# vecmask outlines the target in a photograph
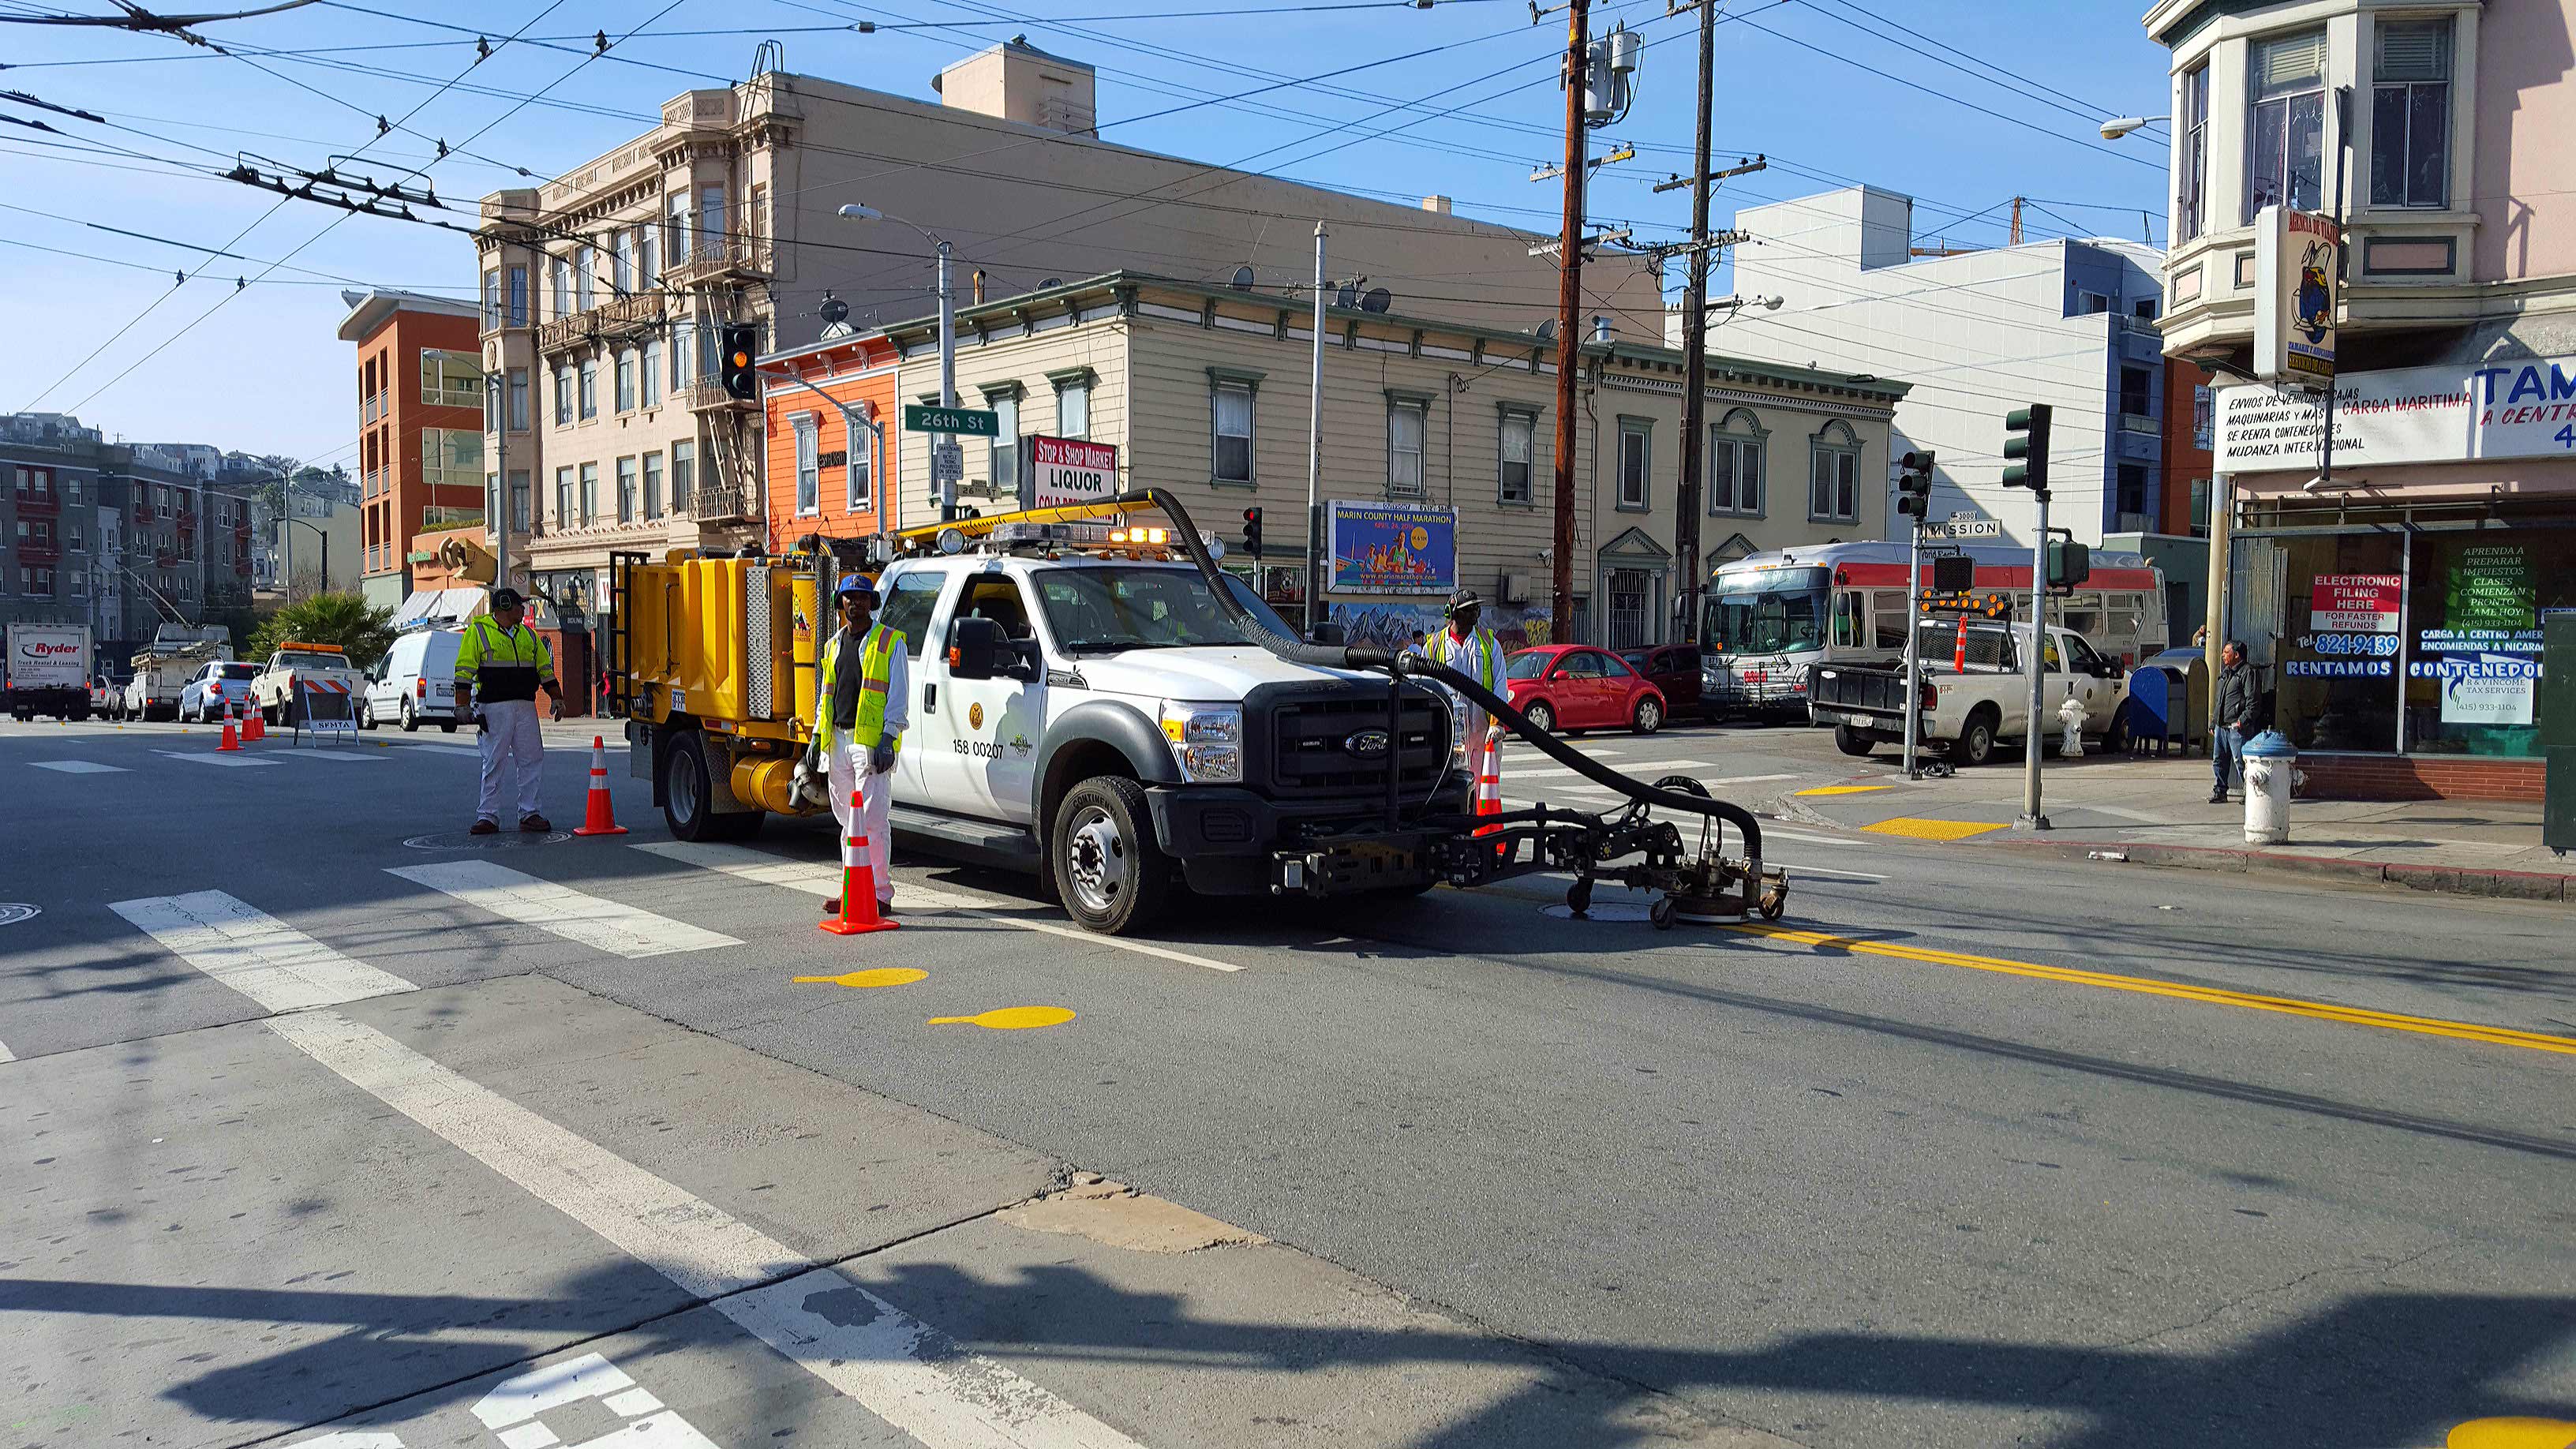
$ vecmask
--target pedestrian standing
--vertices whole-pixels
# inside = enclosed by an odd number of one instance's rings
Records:
[[[1407,651],[1419,657],[1427,657],[1427,636],[1425,631],[1418,629],[1411,632]]]
[[[845,836],[864,834],[880,915],[892,910],[888,800],[901,735],[908,724],[908,651],[904,633],[873,621],[879,595],[872,579],[854,574],[842,580],[835,594],[841,626],[825,646],[818,662],[815,715],[809,761],[827,773],[830,804]],[[851,795],[861,793],[861,813],[853,829]],[[841,912],[838,898],[825,902],[826,917]]]
[[[531,833],[550,832],[552,824],[538,812],[543,746],[534,697],[541,688],[550,696],[554,716],[562,717],[562,694],[551,651],[542,636],[523,624],[524,600],[517,591],[505,586],[491,591],[488,614],[468,622],[454,665],[457,709],[478,722],[481,769],[477,817],[470,834],[496,834],[505,768],[514,768],[519,830]]]
[[[1493,695],[1506,695],[1504,652],[1493,632],[1480,626],[1481,600],[1474,590],[1462,587],[1451,594],[1445,610],[1446,626],[1427,641],[1429,659],[1468,676]],[[1499,775],[1499,747],[1504,733],[1500,722],[1492,718],[1484,707],[1471,701],[1464,702],[1464,738],[1471,752],[1495,751],[1494,774]]]
[[[2222,667],[2216,686],[2216,721],[2211,740],[2211,757],[2215,779],[2210,804],[2227,804],[2232,768],[2240,765],[2244,740],[2261,726],[2261,698],[2255,672],[2247,662],[2243,645],[2230,639],[2222,650]]]

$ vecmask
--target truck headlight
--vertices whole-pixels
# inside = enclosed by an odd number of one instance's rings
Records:
[[[1236,782],[1242,780],[1243,715],[1239,705],[1228,703],[1201,703],[1185,701],[1165,701],[1160,710],[1160,724],[1185,778],[1194,782]]]

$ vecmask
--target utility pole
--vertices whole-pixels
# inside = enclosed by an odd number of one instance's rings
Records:
[[[1586,111],[1589,0],[1569,0],[1568,42],[1565,63],[1566,123],[1554,450],[1554,514],[1551,640],[1571,640],[1574,620],[1572,573],[1575,533],[1574,478],[1576,375],[1580,353],[1581,276],[1587,150]]]
[[[1322,403],[1321,394],[1327,300],[1326,255],[1327,230],[1319,220],[1315,232],[1315,288],[1310,387],[1309,462],[1307,498],[1307,538],[1303,584],[1305,599],[1305,637],[1312,641],[1321,615],[1319,561],[1323,538],[1320,483],[1322,440]]]
[[[503,369],[486,374],[490,413],[494,420],[494,497],[491,502],[496,563],[493,588],[509,587],[509,567],[510,503],[506,462],[506,441],[508,426],[505,356]]]
[[[1709,175],[1713,97],[1714,0],[1694,0],[1699,10],[1698,88],[1691,213],[1691,251],[1687,260],[1684,329],[1686,379],[1679,480],[1676,492],[1676,553],[1680,562],[1681,643],[1697,643],[1704,567],[1700,557],[1700,517],[1705,455],[1706,303],[1711,250],[1708,244],[1711,179]]]

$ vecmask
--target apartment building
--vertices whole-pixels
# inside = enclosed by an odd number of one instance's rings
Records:
[[[349,309],[336,336],[357,346],[359,493],[354,561],[360,590],[372,605],[397,607],[412,591],[416,565],[408,556],[413,535],[485,518],[486,399],[478,310],[472,303],[388,289],[342,292]],[[509,403],[524,435],[528,403],[523,372]],[[345,527],[327,518],[315,520],[333,528]]]
[[[1583,346],[1576,439],[1575,618],[1561,628],[1552,613],[1555,347],[1528,332],[1402,313],[1330,307],[1325,321],[1323,497],[1328,501],[1401,506],[1454,517],[1454,579],[1487,595],[1487,619],[1514,645],[1566,638],[1630,647],[1678,638],[1673,610],[1683,571],[1773,548],[1881,536],[1890,419],[1907,385],[1719,356],[1708,370],[1707,409],[1730,437],[1729,465],[1748,483],[1702,526],[1707,556],[1693,563],[1675,558],[1672,498],[1682,444],[1683,364],[1678,350],[1603,335]],[[999,413],[1001,437],[967,440],[962,503],[989,511],[1017,506],[1021,436],[1075,437],[1116,447],[1122,486],[1165,487],[1236,551],[1224,560],[1290,613],[1301,607],[1313,317],[1311,300],[1132,272],[1116,272],[964,309],[956,373],[962,404]],[[900,404],[937,397],[936,323],[916,318],[763,357],[770,459],[765,541],[775,551],[810,533],[850,538],[936,520],[927,434],[900,431]],[[1396,639],[1435,626],[1446,585],[1407,592],[1342,587],[1326,594],[1331,614],[1357,637]],[[1263,509],[1264,552],[1256,559],[1241,551],[1244,509]],[[865,425],[851,438],[844,407],[887,425],[882,465]]]
[[[552,597],[574,590],[598,607],[610,549],[723,546],[762,535],[766,452],[758,405],[729,398],[717,381],[715,328],[731,321],[757,326],[766,351],[804,348],[834,324],[858,327],[921,316],[931,306],[934,236],[951,244],[958,301],[1046,291],[1067,279],[1131,267],[1187,276],[1234,277],[1270,294],[1313,274],[1314,227],[1326,225],[1331,276],[1387,289],[1391,308],[1466,316],[1504,330],[1532,327],[1555,312],[1556,266],[1528,255],[1532,234],[1452,215],[1443,197],[1393,204],[1119,146],[1093,135],[1093,69],[1012,39],[932,76],[928,101],[768,68],[739,86],[673,96],[654,130],[542,186],[486,196],[479,233],[484,365],[529,399],[529,430],[491,438],[527,507],[513,519],[512,564]],[[1586,268],[1587,308],[1644,337],[1661,307],[1659,276],[1648,263],[1610,259]],[[845,203],[873,207],[887,219],[858,222],[836,214]]]
[[[2316,788],[2363,796],[2538,797],[2540,621],[2576,605],[2576,461],[2567,444],[2576,405],[2576,191],[2568,187],[2564,140],[2576,127],[2576,0],[2261,3],[2161,0],[2145,16],[2148,36],[2171,49],[2172,250],[2166,264],[2165,352],[2216,373],[2213,476],[2226,550],[2220,633],[2242,640],[2278,698],[2275,712]],[[2344,216],[2343,275],[2337,314],[2332,472],[2319,466],[2326,418],[2319,396],[2252,382],[2257,214],[2268,205]]]

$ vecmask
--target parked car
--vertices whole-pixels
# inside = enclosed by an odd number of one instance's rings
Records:
[[[1917,701],[1918,737],[1967,767],[1987,764],[2003,741],[2021,741],[2028,731],[2029,692],[2026,665],[2030,624],[1925,618],[1918,623],[1922,669]],[[2099,737],[2106,751],[2124,750],[2126,679],[2120,667],[2072,631],[2050,625],[2042,658],[2042,710],[2039,727],[2044,752],[2051,744],[2066,700],[2080,701],[2084,735]],[[1903,666],[1818,664],[1811,713],[1816,724],[1833,726],[1838,749],[1859,757],[1903,738],[1906,679]]]
[[[1658,731],[1669,713],[1665,694],[1616,655],[1601,649],[1578,645],[1547,645],[1515,652],[1507,661],[1507,690],[1511,703],[1540,728],[1579,734],[1583,729],[1627,727],[1643,735]]]
[[[127,684],[127,678],[120,674],[103,671],[92,679],[89,688],[92,714],[112,719],[122,719],[123,698]]]
[[[1672,715],[1705,719],[1712,718],[1703,698],[1703,661],[1699,650],[1693,645],[1670,645],[1621,651],[1619,657],[1662,693]]]
[[[400,635],[386,655],[367,671],[356,711],[360,728],[372,729],[385,722],[398,722],[406,732],[416,732],[424,721],[437,723],[445,732],[453,733],[460,723],[455,703],[454,667],[463,635],[456,630],[431,630]]]
[[[178,718],[184,722],[209,723],[219,721],[236,706],[246,711],[250,706],[250,683],[260,669],[252,662],[214,661],[206,664],[182,687],[177,708]]]

